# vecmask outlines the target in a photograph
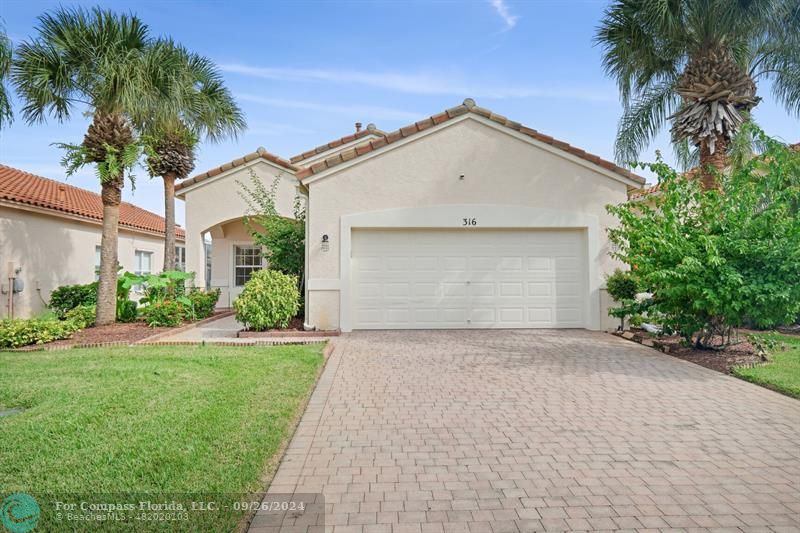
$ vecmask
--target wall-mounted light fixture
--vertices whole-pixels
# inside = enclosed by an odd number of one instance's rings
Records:
[[[330,245],[329,241],[329,237],[326,233],[322,235],[321,247],[321,251],[324,252],[328,252],[329,250]]]

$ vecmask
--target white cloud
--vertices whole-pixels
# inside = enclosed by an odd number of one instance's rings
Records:
[[[244,93],[238,93],[234,96],[240,100],[273,107],[277,107],[338,113],[359,117],[365,117],[364,120],[383,120],[415,121],[423,117],[424,113],[417,113],[406,110],[377,106],[357,105],[326,104],[314,102],[265,97]]]
[[[453,95],[461,97],[486,98],[496,99],[536,97],[558,99],[569,99],[594,102],[616,101],[617,93],[613,90],[598,89],[594,87],[585,88],[578,86],[560,87],[553,84],[517,86],[508,84],[496,85],[486,85],[467,81],[457,72],[427,72],[411,73],[389,72],[376,72],[330,69],[306,69],[275,67],[264,67],[239,64],[221,64],[221,71],[249,77],[299,83],[306,82],[345,84],[355,84],[413,94],[428,95]]]
[[[466,88],[460,88],[445,78],[428,73],[411,74],[386,72],[380,73],[346,70],[307,69],[272,67],[257,67],[239,64],[224,64],[219,67],[223,71],[252,77],[293,82],[305,82],[309,81],[339,83],[358,84],[416,94],[449,94],[465,92]]]
[[[490,5],[494,8],[497,13],[503,20],[505,24],[505,31],[513,29],[519,20],[519,16],[513,15],[511,14],[508,6],[505,2],[505,0],[489,0]]]
[[[245,135],[272,136],[303,135],[314,133],[312,129],[303,128],[288,124],[265,124],[267,125],[255,126],[248,126]]]

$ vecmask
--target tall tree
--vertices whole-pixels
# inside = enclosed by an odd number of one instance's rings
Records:
[[[157,84],[169,78],[162,71],[162,65],[147,54],[151,42],[146,25],[137,17],[96,8],[91,10],[60,8],[39,17],[36,37],[20,44],[12,63],[11,78],[23,102],[22,115],[28,123],[43,122],[49,115],[62,123],[78,111],[87,112],[93,117],[81,145],[62,145],[70,150],[64,160],[69,173],[86,164],[94,165],[100,182],[103,207],[103,221],[96,323],[100,325],[114,322],[116,313],[117,267],[118,261],[117,252],[119,209],[124,181],[139,154],[134,124],[141,121],[143,113],[172,114],[174,101],[164,97],[166,88]]]
[[[10,71],[13,51],[12,44],[6,33],[2,23],[0,23],[0,130],[8,126],[13,119],[9,93],[6,86],[6,80]]]
[[[687,142],[699,148],[702,180],[705,188],[717,188],[716,173],[728,165],[728,150],[749,112],[761,100],[756,94],[756,83],[763,79],[771,80],[774,97],[791,113],[800,115],[800,0],[616,0],[606,11],[596,35],[596,41],[603,49],[603,64],[607,73],[617,80],[624,108],[616,140],[616,157],[621,162],[633,160],[662,128],[668,119],[672,122],[671,132],[676,148],[685,154]]]
[[[175,113],[166,116],[152,115],[153,120],[148,120],[143,124],[145,150],[147,154],[147,165],[151,176],[161,176],[164,184],[165,218],[165,232],[164,271],[176,269],[175,238],[175,180],[186,178],[194,168],[196,147],[201,137],[214,143],[228,137],[235,137],[247,127],[243,115],[223,81],[222,77],[212,60],[190,52],[169,40],[161,40],[153,45],[153,53],[165,65],[172,65],[173,82],[168,86],[173,93],[170,97],[181,103]]]

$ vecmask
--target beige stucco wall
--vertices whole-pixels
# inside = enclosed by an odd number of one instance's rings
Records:
[[[605,210],[606,204],[624,202],[627,197],[627,185],[561,155],[550,152],[512,134],[505,128],[499,130],[476,119],[468,118],[417,136],[407,144],[380,152],[373,157],[316,181],[309,180],[308,252],[309,256],[307,322],[319,328],[334,329],[340,327],[339,288],[344,284],[340,268],[341,216],[388,209],[446,205],[485,204],[519,206],[584,213],[596,216],[599,223],[595,256],[588,259],[597,264],[595,285],[604,286],[605,278],[618,264],[608,256],[609,247],[605,229],[616,222]],[[320,245],[323,233],[330,236],[330,251],[323,252]],[[603,301],[598,293],[596,301]]]
[[[250,170],[254,171],[269,189],[276,178],[280,177],[276,195],[276,209],[281,216],[293,217],[295,201],[298,196],[298,181],[291,172],[260,159],[204,181],[180,193],[186,204],[187,268],[198,273],[194,283],[199,286],[205,285],[205,254],[203,246],[203,234],[208,233],[212,240],[211,287],[220,287],[221,295],[218,306],[227,308],[238,293],[231,278],[233,262],[231,251],[234,244],[252,242],[242,223],[242,218],[250,212],[247,203],[240,194],[241,188],[238,181],[251,187]]]
[[[93,282],[95,274],[95,247],[101,244],[101,227],[99,223],[86,222],[0,205],[0,270],[3,292],[0,296],[0,316],[8,317],[7,265],[10,260],[17,267],[22,267],[21,277],[25,284],[24,291],[14,296],[14,317],[25,318],[34,316],[44,311],[51,291],[60,285]],[[136,249],[153,252],[152,267],[155,272],[160,271],[163,264],[163,237],[130,231],[121,227],[119,233],[119,261],[125,270],[134,271]]]

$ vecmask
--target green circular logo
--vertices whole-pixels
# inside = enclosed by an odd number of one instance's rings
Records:
[[[6,529],[12,533],[26,533],[34,529],[38,522],[40,515],[40,509],[35,499],[29,495],[24,493],[14,493],[4,499],[0,507],[0,521]]]

